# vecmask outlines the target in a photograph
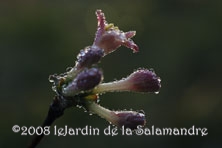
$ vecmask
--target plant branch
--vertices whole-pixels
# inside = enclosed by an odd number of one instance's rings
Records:
[[[43,128],[47,126],[51,126],[56,119],[60,117],[64,114],[64,110],[70,106],[70,104],[68,103],[64,103],[64,99],[60,96],[55,96],[52,103],[50,104],[49,108],[48,113],[42,125],[42,129]],[[42,135],[36,135],[33,139],[30,145],[29,144],[29,148],[35,148],[42,139],[44,137],[44,133],[40,134]]]

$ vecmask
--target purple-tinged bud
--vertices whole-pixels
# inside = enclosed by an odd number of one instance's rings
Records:
[[[138,125],[144,126],[146,122],[145,115],[145,114],[141,112],[129,111],[123,111],[117,112],[117,111],[113,113],[118,117],[117,122],[117,124],[119,127],[124,126],[125,128],[136,129]]]
[[[159,77],[152,71],[146,69],[142,69],[134,72],[126,78],[125,78],[121,80],[107,83],[103,83],[97,86],[93,91],[95,93],[111,92],[116,91],[123,91],[142,92],[153,92],[157,93],[159,90],[161,86],[160,81],[161,81]]]
[[[70,79],[74,79],[79,72],[84,68],[86,68],[92,66],[94,64],[98,63],[103,56],[104,56],[104,50],[100,48],[97,46],[90,46],[88,47],[84,48],[86,49],[81,50],[77,57],[77,59],[75,67],[71,68],[67,73],[67,78]]]
[[[112,111],[103,107],[98,104],[94,102],[89,102],[91,103],[88,103],[87,107],[89,111],[98,115],[102,118],[106,119],[109,122],[119,127],[125,126],[124,127],[132,129],[136,129],[138,125],[144,126],[146,123],[145,115],[143,112],[129,111]]]
[[[93,88],[97,85],[102,81],[103,75],[101,71],[99,69],[95,68],[91,68],[91,69],[86,70],[77,75],[76,81],[77,87],[81,90],[89,90]]]
[[[83,50],[81,50],[77,57],[77,59],[76,66],[75,66],[77,70],[81,69],[85,67],[89,67],[93,65],[94,64],[98,63],[104,54],[104,53],[103,49],[102,49],[97,46],[91,46],[87,47]]]
[[[96,86],[101,82],[103,78],[103,74],[102,73],[99,69],[95,68],[90,68],[92,69],[87,69],[79,73],[76,78],[72,81],[66,86],[63,87],[62,92],[65,96],[73,96],[77,94],[82,91],[85,91],[93,89]]]
[[[105,54],[108,54],[116,50],[118,47],[123,46],[124,46],[131,49],[135,52],[138,52],[139,50],[138,46],[130,39],[134,36],[135,36],[136,32],[134,31],[124,32],[120,30],[112,24],[108,24],[105,19],[104,13],[100,10],[97,10],[96,12],[98,23],[98,25],[96,35],[94,42],[95,47],[96,46],[98,46],[102,49],[104,49]]]
[[[160,78],[152,71],[145,69],[140,69],[142,70],[138,70],[131,74],[126,80],[130,85],[131,83],[131,87],[130,89],[134,90],[132,91],[141,92],[158,92],[161,86],[160,82]]]

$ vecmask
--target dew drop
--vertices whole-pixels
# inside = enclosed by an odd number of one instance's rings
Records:
[[[99,97],[98,99],[97,97],[96,103],[99,103],[100,101]]]
[[[66,72],[68,72],[72,70],[72,67],[67,67],[66,70]]]
[[[159,91],[157,91],[153,93],[158,94],[159,94]]]
[[[76,105],[76,107],[81,108],[83,107],[80,105]]]
[[[146,113],[142,110],[139,110],[138,113],[144,114]]]
[[[54,92],[57,92],[56,86],[53,86],[52,89]]]
[[[154,69],[152,68],[151,68],[148,70],[155,73]]]

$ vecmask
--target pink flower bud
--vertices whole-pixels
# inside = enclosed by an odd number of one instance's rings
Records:
[[[97,86],[93,91],[95,93],[99,93],[117,91],[124,91],[143,92],[153,92],[157,93],[159,90],[161,86],[160,82],[160,78],[152,71],[146,69],[142,69],[134,72],[126,78],[125,78],[121,80],[107,83],[103,83]]]

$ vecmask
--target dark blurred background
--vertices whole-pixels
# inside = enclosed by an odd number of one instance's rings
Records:
[[[131,109],[138,110],[142,109],[146,112],[148,129],[153,125],[160,128],[167,127],[199,127],[208,129],[208,135],[204,137],[198,136],[123,136],[119,135],[114,137],[103,135],[102,130],[110,124],[96,115],[90,116],[81,109],[75,108],[66,110],[64,116],[53,124],[63,128],[65,124],[74,128],[88,125],[99,128],[101,132],[100,136],[75,136],[57,137],[52,134],[44,138],[39,147],[43,148],[54,147],[125,147],[129,148],[142,147],[169,148],[178,147],[222,148],[222,130],[221,126],[222,120],[222,89],[221,85],[222,81],[222,54],[221,50],[222,44],[222,1],[192,0],[132,0],[124,1],[116,0],[108,1],[96,0],[92,1],[88,0],[39,1],[35,0],[5,1],[0,1],[0,48],[1,52],[0,65],[0,88],[1,92],[0,99],[1,120],[0,124],[1,134],[0,147],[26,147],[32,137],[13,133],[11,129],[13,125],[17,124],[21,126],[39,126],[43,121],[54,95],[47,77],[51,74],[64,72],[66,67],[73,66],[80,49],[92,44],[97,24],[95,9],[102,9],[105,13],[108,22],[113,23],[124,31],[137,30],[137,35],[132,39],[140,46],[140,52],[135,54],[130,50],[123,47],[102,59],[99,65],[103,69],[106,82],[125,77],[139,67],[153,68],[157,74],[161,77],[162,87],[159,94],[112,93],[108,93],[101,96],[101,104],[111,109]]]

